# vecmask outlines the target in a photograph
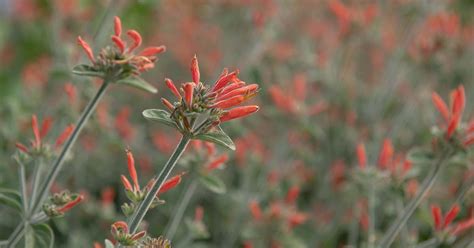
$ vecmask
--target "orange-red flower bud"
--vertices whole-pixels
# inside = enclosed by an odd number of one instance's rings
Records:
[[[196,55],[195,54],[192,60],[191,66],[191,70],[193,82],[197,85],[200,81],[200,74],[198,62]]]
[[[191,108],[192,108],[193,97],[194,91],[194,83],[186,83],[183,85],[184,95],[185,101],[188,107]]]
[[[129,30],[128,32],[127,30],[127,35],[133,40],[133,44],[129,47],[128,52],[131,52],[136,48],[140,46],[142,42],[142,38],[140,34],[135,30]]]
[[[114,19],[114,27],[115,35],[118,37],[122,36],[121,35],[122,30],[122,26],[120,18],[117,16],[115,16]]]
[[[251,114],[258,111],[259,109],[259,107],[255,105],[249,105],[251,106],[247,106],[237,107],[230,110],[220,117],[220,122],[223,122],[238,118],[240,118]]]
[[[166,51],[166,47],[164,46],[159,46],[157,47],[148,47],[143,50],[140,54],[142,56],[148,57],[153,56],[155,55]]]
[[[95,63],[95,59],[91,48],[88,43],[83,40],[79,35],[77,39],[78,44],[82,47],[89,59],[92,63]]]
[[[77,197],[63,206],[59,209],[58,208],[58,212],[64,213],[65,212],[66,212],[83,200],[85,198],[81,195],[78,195]]]
[[[180,100],[182,99],[182,97],[178,90],[174,84],[171,79],[167,78],[166,77],[165,82],[167,86],[174,95]]]
[[[60,134],[56,140],[55,144],[55,148],[57,148],[61,146],[69,137],[73,131],[74,129],[74,125],[71,124],[67,126],[64,131]]]

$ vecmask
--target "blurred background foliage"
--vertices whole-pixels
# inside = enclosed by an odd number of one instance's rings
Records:
[[[104,46],[112,33],[113,16],[120,16],[125,27],[140,30],[146,45],[167,45],[167,52],[161,55],[156,67],[143,76],[160,90],[156,96],[128,88],[112,87],[78,141],[55,187],[86,193],[86,201],[65,217],[53,222],[57,247],[84,247],[108,237],[110,224],[121,218],[120,206],[126,199],[119,178],[126,173],[125,148],[130,147],[137,158],[143,183],[160,169],[177,143],[178,134],[166,127],[145,121],[140,114],[144,109],[161,107],[160,97],[169,94],[163,82],[166,76],[180,83],[190,81],[189,62],[195,53],[199,58],[202,80],[208,82],[215,80],[224,67],[240,69],[242,81],[261,84],[261,92],[254,101],[262,108],[255,116],[223,126],[237,144],[237,153],[231,153],[225,169],[216,173],[226,184],[226,194],[216,194],[199,185],[185,213],[185,219],[192,219],[195,207],[204,206],[204,222],[211,235],[197,239],[183,220],[172,243],[197,247],[240,247],[250,240],[258,247],[266,247],[275,239],[284,247],[333,247],[348,243],[349,235],[356,235],[356,244],[363,244],[365,230],[350,234],[359,221],[350,215],[362,193],[338,188],[348,182],[352,168],[356,167],[355,147],[360,140],[366,144],[369,161],[375,165],[384,138],[391,138],[397,154],[405,154],[411,147],[430,143],[430,128],[438,119],[430,98],[432,90],[447,98],[450,89],[462,83],[467,88],[467,113],[473,114],[474,80],[474,2],[467,0],[422,1],[406,0],[373,1],[275,0],[176,1],[172,0],[109,0],[0,0],[0,187],[18,188],[16,166],[11,158],[15,150],[14,143],[32,138],[29,121],[34,112],[42,119],[50,115],[54,120],[54,127],[49,137],[56,137],[68,123],[74,123],[84,106],[97,89],[97,82],[73,76],[69,69],[86,59],[75,42],[78,34],[87,39],[95,50]],[[295,185],[302,189],[296,206],[308,219],[301,225],[281,232],[257,225],[248,208],[249,201],[256,200],[264,207],[276,199],[283,199],[288,189]],[[185,176],[182,185],[162,196],[166,203],[148,214],[149,232],[155,235],[164,234],[174,211],[192,179]],[[442,179],[429,201],[448,205],[456,196],[447,189],[462,183],[463,176],[473,172],[472,166],[450,170]],[[430,229],[427,204],[409,226],[419,234],[408,237],[410,243],[426,239]],[[377,211],[376,225],[378,232],[386,229],[393,212],[389,193],[376,204],[389,204]],[[6,239],[18,221],[12,212],[2,207],[0,211],[0,239]],[[178,170],[201,165],[190,161],[190,151]],[[474,203],[464,202],[465,210]]]

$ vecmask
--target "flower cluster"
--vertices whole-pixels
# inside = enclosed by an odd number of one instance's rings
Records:
[[[204,84],[200,81],[200,75],[197,57],[193,57],[191,65],[191,69],[193,82],[184,83],[179,90],[169,78],[165,80],[166,85],[175,96],[179,100],[173,103],[162,97],[163,103],[171,113],[170,117],[175,125],[181,133],[195,135],[208,132],[213,127],[217,126],[219,123],[246,116],[257,111],[259,107],[255,105],[237,107],[242,103],[255,95],[259,89],[257,84],[247,84],[238,78],[238,70],[230,72],[225,68],[222,73],[212,87]],[[198,124],[198,116],[205,116],[207,117]]]
[[[94,56],[93,50],[88,43],[79,36],[77,39],[78,44],[82,47],[85,53],[93,65],[80,65],[75,67],[73,72],[79,75],[94,76],[110,80],[116,83],[124,83],[155,93],[157,92],[155,88],[137,77],[144,71],[148,70],[154,67],[158,55],[166,50],[165,46],[155,46],[147,47],[137,54],[134,52],[142,43],[142,36],[135,30],[132,29],[125,32],[132,42],[129,46],[122,38],[122,25],[119,17],[115,17],[114,24],[114,34],[110,37],[115,46],[108,46],[102,49],[98,56]],[[119,81],[126,79],[125,81]]]
[[[474,226],[474,216],[466,220],[461,221],[457,223],[453,224],[454,219],[456,218],[460,211],[460,207],[456,204],[453,205],[443,217],[441,209],[438,205],[435,204],[431,206],[431,210],[434,227],[434,229],[440,236],[444,236],[444,238],[448,238],[444,235],[451,236],[457,236],[468,230]]]
[[[134,234],[129,234],[129,230],[128,226],[125,222],[121,221],[116,221],[111,226],[111,233],[117,243],[124,246],[131,247],[143,247],[166,248],[171,248],[171,242],[163,237],[154,238],[147,236],[145,231],[141,231]],[[93,248],[101,248],[103,247],[100,243],[95,243]]]
[[[32,128],[34,136],[34,139],[29,143],[31,143],[30,147],[18,142],[15,144],[19,151],[32,156],[37,155],[47,155],[50,150],[49,146],[43,142],[44,137],[47,135],[51,127],[53,120],[50,118],[45,118],[42,123],[40,128],[37,116],[33,114],[31,121]],[[54,144],[54,149],[58,149],[69,137],[74,129],[74,125],[70,124],[64,130],[57,138]]]
[[[70,192],[66,191],[62,191],[61,193],[57,193],[50,197],[48,202],[43,205],[43,210],[46,215],[51,218],[56,217],[60,217],[64,215],[64,213],[68,211],[75,206],[85,198],[81,195],[77,194],[71,194]]]
[[[454,135],[460,126],[462,118],[466,103],[465,96],[465,92],[464,88],[461,84],[460,86],[453,90],[450,95],[450,107],[446,104],[444,100],[435,92],[432,93],[432,100],[435,106],[442,116],[445,123],[441,126],[445,129],[445,136],[447,140],[450,140]],[[474,144],[474,118],[469,123],[464,129],[464,135],[461,136],[459,142],[465,147]]]
[[[129,199],[132,203],[125,203],[122,205],[122,209],[125,215],[128,216],[133,213],[136,207],[144,198],[149,190],[155,179],[151,179],[144,188],[141,188],[138,181],[138,178],[135,166],[135,161],[133,155],[130,150],[127,150],[128,171],[131,179],[132,183],[128,180],[126,176],[121,175],[121,179],[124,186],[126,194]],[[152,206],[155,206],[164,203],[164,201],[159,199],[158,195],[167,191],[177,186],[181,182],[183,173],[181,173],[169,179],[165,182],[156,196],[156,197]]]

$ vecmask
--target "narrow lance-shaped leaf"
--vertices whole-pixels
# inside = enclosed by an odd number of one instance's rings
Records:
[[[177,127],[175,123],[171,118],[169,113],[167,111],[159,109],[148,109],[142,112],[143,115],[146,119],[159,122],[168,126],[176,128]]]
[[[20,212],[22,211],[21,197],[19,193],[18,192],[13,190],[0,188],[0,205],[5,205],[10,207]]]
[[[84,76],[88,76],[95,77],[104,78],[104,73],[96,70],[91,66],[85,64],[81,64],[73,67],[72,72],[73,73],[77,75]]]
[[[235,145],[230,137],[219,127],[216,128],[216,129],[207,133],[201,134],[199,134],[193,137],[196,139],[202,140],[214,143],[220,145],[224,146],[232,150],[236,149]]]
[[[156,88],[141,78],[137,76],[130,76],[116,81],[117,84],[125,84],[139,89],[144,90],[151,93],[157,93],[158,91]]]

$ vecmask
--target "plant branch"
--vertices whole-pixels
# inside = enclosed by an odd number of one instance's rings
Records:
[[[197,188],[198,184],[196,180],[193,180],[187,188],[182,199],[181,199],[178,207],[173,215],[171,223],[168,227],[165,232],[165,236],[168,240],[172,241],[172,240],[183,217],[186,209],[189,204],[191,199],[195,192]]]
[[[402,213],[396,219],[385,234],[377,247],[383,248],[388,247],[391,245],[403,227],[425,197],[432,187],[434,183],[439,175],[443,165],[444,161],[448,159],[452,154],[452,152],[446,149],[440,156],[432,167],[427,176],[423,182],[420,189],[415,196],[404,209]]]
[[[171,156],[159,174],[157,178],[154,182],[144,199],[135,211],[130,217],[128,221],[129,231],[131,233],[135,233],[137,230],[139,225],[148,211],[161,187],[170,174],[179,158],[180,158],[191,139],[190,135],[183,135],[179,143]]]

